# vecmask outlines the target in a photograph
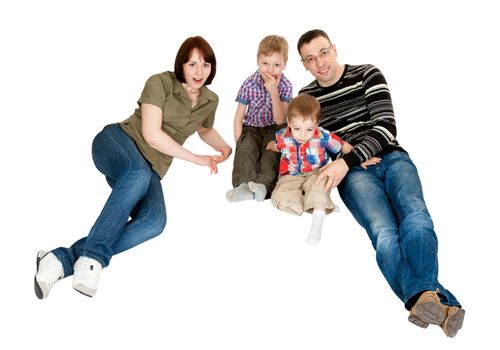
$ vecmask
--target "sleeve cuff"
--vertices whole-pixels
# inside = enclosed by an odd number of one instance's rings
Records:
[[[244,105],[248,105],[249,104],[249,100],[247,100],[243,98],[238,96],[235,100],[235,101]]]
[[[343,154],[342,160],[343,158],[349,168],[350,169],[361,164],[361,162],[357,155],[356,155],[354,151],[352,151],[348,153],[344,155]]]

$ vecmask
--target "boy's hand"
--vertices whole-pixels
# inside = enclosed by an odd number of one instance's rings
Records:
[[[345,154],[346,154],[352,151],[353,147],[350,143],[346,142],[344,142],[342,146],[342,153]]]
[[[278,150],[276,146],[276,141],[269,141],[267,145],[266,146],[266,150],[275,151],[273,152],[278,152]]]
[[[273,91],[277,90],[278,85],[281,75],[278,77],[277,78],[267,73],[261,72],[261,75],[264,81],[264,85],[270,94],[272,90]]]

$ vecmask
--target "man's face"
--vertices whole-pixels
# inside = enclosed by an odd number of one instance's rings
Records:
[[[339,65],[336,59],[337,55],[335,45],[331,44],[327,38],[319,37],[314,39],[309,43],[302,46],[300,53],[304,67],[316,78],[321,86],[330,86],[338,80]]]

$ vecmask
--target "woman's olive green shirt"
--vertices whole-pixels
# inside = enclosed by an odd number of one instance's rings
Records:
[[[121,128],[132,138],[143,156],[150,162],[154,171],[163,179],[172,161],[173,157],[164,154],[150,147],[144,139],[142,132],[142,120],[140,107],[142,103],[152,104],[160,108],[163,112],[162,130],[176,141],[180,145],[201,126],[207,128],[213,127],[215,113],[218,103],[218,96],[205,86],[201,87],[197,105],[193,108],[187,93],[175,76],[174,72],[167,71],[150,77],[147,81],[138,102],[138,107],[132,116],[120,123]]]

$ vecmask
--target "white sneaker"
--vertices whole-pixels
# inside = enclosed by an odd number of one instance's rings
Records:
[[[96,260],[85,256],[81,256],[75,263],[74,267],[74,271],[73,282],[72,284],[74,289],[83,294],[92,298],[96,293],[100,275],[102,269],[102,265]]]
[[[35,293],[38,298],[41,299],[47,298],[51,289],[56,282],[64,277],[64,272],[62,264],[53,253],[44,251],[39,251],[37,255],[36,264],[37,268],[37,272],[34,279],[34,283]]]

